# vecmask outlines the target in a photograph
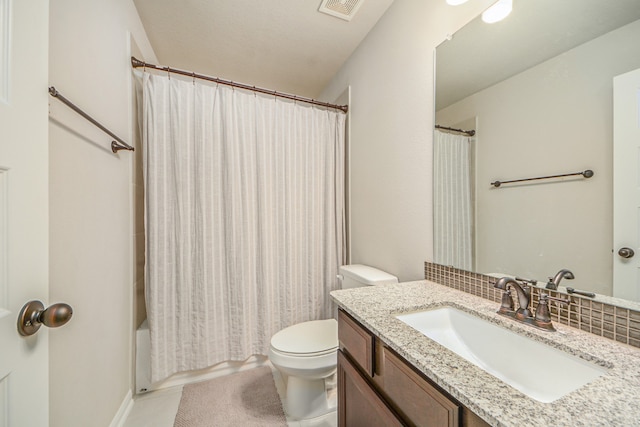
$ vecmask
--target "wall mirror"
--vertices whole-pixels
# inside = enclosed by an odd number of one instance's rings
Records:
[[[640,252],[639,207],[631,215],[636,228],[622,229],[614,212],[614,182],[625,181],[640,185],[640,148],[629,147],[628,155],[637,166],[614,167],[614,81],[640,68],[640,0],[538,0],[513,2],[513,12],[499,23],[487,24],[477,17],[436,48],[436,125],[475,131],[475,137],[461,137],[468,142],[445,145],[460,132],[435,130],[434,140],[434,262],[486,274],[506,274],[539,280],[543,286],[549,277],[566,268],[574,273],[575,279],[563,285],[600,294],[638,301],[640,282],[640,253],[631,258],[624,258],[616,253],[624,246]],[[581,175],[506,184],[494,188],[491,182],[582,172],[591,169],[595,175],[587,179]],[[618,264],[631,272],[624,281],[627,290],[620,293],[614,284]],[[640,105],[640,90],[634,99],[636,111]],[[640,199],[637,193],[615,197]],[[640,128],[640,114],[635,126]]]

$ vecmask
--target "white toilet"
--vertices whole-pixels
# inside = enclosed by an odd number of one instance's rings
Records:
[[[290,417],[297,419],[308,419],[323,415],[335,409],[328,403],[325,381],[333,376],[337,368],[338,333],[336,319],[327,319],[300,323],[281,330],[272,337],[269,353],[270,362],[286,377],[286,395],[285,410]],[[340,267],[339,274],[342,289],[374,285],[392,284],[399,282],[396,277],[375,268],[363,265],[348,265]]]

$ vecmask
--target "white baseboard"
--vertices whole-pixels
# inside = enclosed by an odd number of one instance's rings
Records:
[[[123,427],[126,420],[133,407],[134,402],[132,396],[131,390],[129,390],[126,395],[116,414],[111,422],[109,427]]]

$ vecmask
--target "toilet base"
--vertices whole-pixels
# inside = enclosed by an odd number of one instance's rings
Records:
[[[329,405],[325,383],[325,379],[305,379],[289,375],[287,381],[285,410],[289,417],[300,420],[313,418],[322,416],[336,409]]]

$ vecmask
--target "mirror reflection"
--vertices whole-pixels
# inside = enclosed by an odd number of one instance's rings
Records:
[[[475,19],[436,48],[436,125],[475,132],[475,136],[436,128],[434,142],[434,262],[481,273],[519,276],[545,283],[563,268],[571,271],[575,278],[562,284],[574,288],[627,299],[640,300],[636,284],[640,282],[640,247],[638,226],[639,198],[637,194],[640,138],[634,136],[640,126],[639,106],[640,64],[640,0],[540,0],[514,3],[512,13],[504,20],[491,25]],[[569,174],[576,175],[491,186],[491,182]],[[639,253],[628,259],[617,253],[624,247]],[[592,170],[594,175],[587,179],[580,172]]]

